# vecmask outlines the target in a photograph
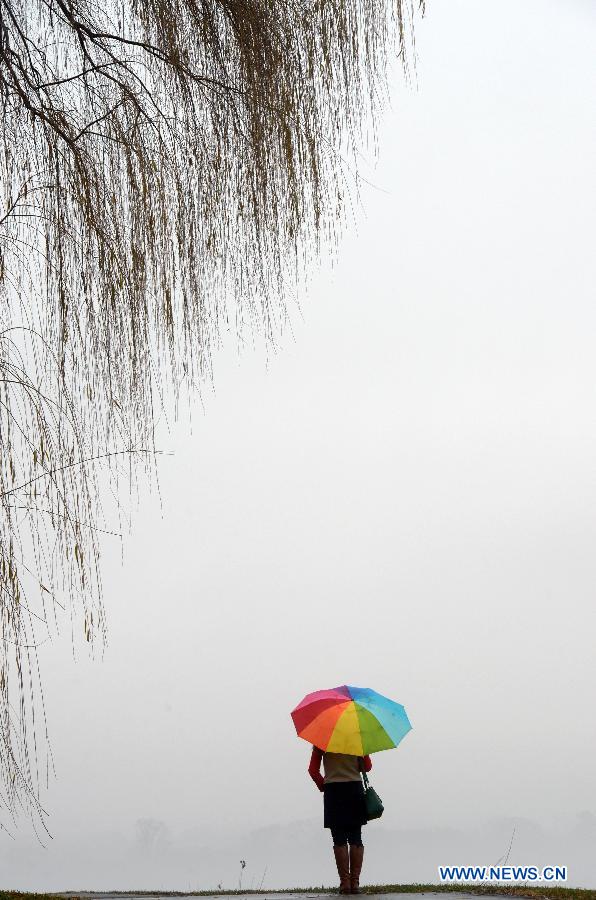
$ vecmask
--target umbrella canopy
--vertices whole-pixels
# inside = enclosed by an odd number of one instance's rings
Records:
[[[410,722],[403,706],[370,689],[344,685],[336,688],[314,692],[306,696],[291,714],[298,736],[324,751],[360,756],[396,747],[411,728]]]

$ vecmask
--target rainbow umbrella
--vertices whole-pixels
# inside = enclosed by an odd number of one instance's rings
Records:
[[[324,751],[360,756],[396,747],[412,727],[403,706],[370,689],[344,685],[336,688],[309,693],[291,713],[298,736]]]

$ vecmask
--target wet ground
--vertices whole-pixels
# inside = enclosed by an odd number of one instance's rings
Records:
[[[336,895],[325,892],[302,892],[290,893],[266,892],[259,894],[232,894],[233,900],[329,900]],[[80,897],[84,900],[161,900],[167,897],[172,900],[172,895],[155,893],[151,895],[145,894],[141,895],[121,893],[120,894],[75,892],[58,895],[65,898]],[[398,897],[402,900],[436,900],[445,900],[445,893],[429,892],[420,893],[365,893],[366,900],[386,900],[390,896]],[[449,892],[448,896],[449,900],[468,900],[473,892],[463,892]],[[201,900],[228,900],[223,895],[201,895]],[[178,894],[174,897],[185,896]]]

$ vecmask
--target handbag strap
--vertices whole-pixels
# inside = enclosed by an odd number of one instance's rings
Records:
[[[360,756],[359,761],[359,768],[363,779],[365,791],[369,789],[369,783],[368,779],[367,774],[363,766],[363,760]]]

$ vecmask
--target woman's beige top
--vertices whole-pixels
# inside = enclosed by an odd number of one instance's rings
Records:
[[[324,783],[355,781],[360,781],[360,758],[352,755],[329,752],[323,752]]]

